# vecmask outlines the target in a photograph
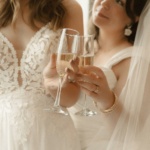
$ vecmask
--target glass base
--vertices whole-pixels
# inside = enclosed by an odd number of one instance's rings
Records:
[[[52,108],[52,112],[65,115],[69,115],[67,111],[63,110],[64,109],[59,106],[53,106]]]
[[[84,116],[93,116],[97,114],[98,113],[87,108],[80,111],[75,113],[75,115]]]

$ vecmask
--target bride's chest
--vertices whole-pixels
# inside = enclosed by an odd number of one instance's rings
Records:
[[[46,55],[47,51],[48,43],[48,39],[42,38],[35,40],[31,40],[24,50],[16,50],[12,44],[6,38],[0,34],[0,70],[6,71],[13,68],[16,70],[17,68],[20,69],[26,69],[22,71],[24,71],[28,68],[27,67],[31,69],[37,69],[37,65],[40,65],[41,63],[44,59]]]
[[[28,90],[35,89],[42,89],[42,72],[46,64],[48,63],[47,60],[49,54],[52,49],[55,49],[56,44],[58,43],[57,38],[57,34],[53,33],[49,30],[44,30],[40,29],[41,32],[37,32],[35,36],[31,39],[29,43],[27,44],[25,49],[19,53],[16,50],[13,45],[4,35],[0,33],[0,94],[5,92],[6,91],[11,91],[16,89],[17,88],[21,87]]]
[[[48,42],[41,44],[45,41],[37,42],[36,41],[29,44],[24,51],[21,52],[20,55],[17,55],[17,51],[16,51],[11,43],[5,39],[0,38],[0,94],[10,91],[14,91],[20,87],[27,90],[36,89],[41,89],[42,83],[42,71],[44,67],[45,66],[44,61],[46,57],[47,51]]]

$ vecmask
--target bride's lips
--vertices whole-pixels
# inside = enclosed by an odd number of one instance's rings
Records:
[[[107,16],[100,12],[99,11],[98,16],[104,18],[109,19]]]
[[[98,6],[96,9],[96,12],[97,16],[107,19],[109,19],[109,18],[104,12],[104,10],[102,6]]]

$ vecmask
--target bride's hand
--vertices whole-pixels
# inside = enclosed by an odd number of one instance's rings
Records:
[[[76,74],[79,73],[79,58],[77,57],[73,59],[70,61],[71,70],[70,68],[66,68],[66,75],[68,79],[69,82],[71,82],[75,83],[76,81]]]
[[[81,87],[83,91],[84,90],[86,94],[93,98],[94,101],[99,102],[102,108],[102,109],[106,109],[110,107],[113,104],[114,100],[114,95],[110,88],[109,87],[106,77],[102,69],[99,68],[94,66],[87,66],[80,69],[80,72],[82,72],[82,74],[79,74],[78,78],[78,83]]]
[[[56,58],[57,58],[56,54],[52,54],[50,57],[50,61],[46,67],[44,69],[43,73],[44,85],[46,89],[47,94],[51,95],[54,99],[55,99],[57,91],[58,86],[59,78],[56,68]],[[65,107],[69,107],[73,105],[77,101],[79,94],[79,89],[77,83],[73,82],[73,80],[69,79],[67,75],[67,73],[64,77],[64,79],[62,85],[61,101],[61,105]],[[73,97],[70,101],[70,97],[73,96]],[[70,90],[70,92],[67,91]]]
[[[83,92],[84,92],[88,95],[93,98],[94,101],[99,102],[102,106],[103,109],[108,108],[113,104],[114,100],[114,95],[112,91],[110,89],[108,85],[108,83],[106,77],[104,73],[100,68],[93,66],[78,67],[78,60],[73,60],[71,63],[71,64],[75,71],[73,71],[68,69],[68,76],[69,76],[78,83],[78,84]]]
[[[44,86],[46,90],[47,94],[51,94],[54,95],[51,93],[55,93],[56,95],[58,84],[58,78],[59,80],[58,75],[56,69],[56,54],[51,54],[49,63],[48,64],[44,69],[43,72],[43,80]]]

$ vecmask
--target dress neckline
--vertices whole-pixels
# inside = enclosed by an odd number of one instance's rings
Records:
[[[28,48],[34,39],[36,39],[36,38],[44,29],[45,31],[45,27],[46,29],[49,24],[48,22],[47,24],[43,26],[38,30],[37,30],[33,36],[31,37],[24,50],[23,49],[23,53],[27,50],[25,49],[29,49]],[[0,31],[0,36],[2,36],[5,41],[8,45],[10,47],[16,52],[17,52],[17,51],[11,41]]]
[[[122,59],[123,56],[126,57],[126,55],[129,55],[131,56],[132,52],[132,46],[128,46],[130,47],[127,47],[116,53],[102,66],[105,67],[112,67],[112,65],[110,65],[113,61],[117,62],[121,59]],[[128,57],[129,56],[127,56],[127,57]]]

